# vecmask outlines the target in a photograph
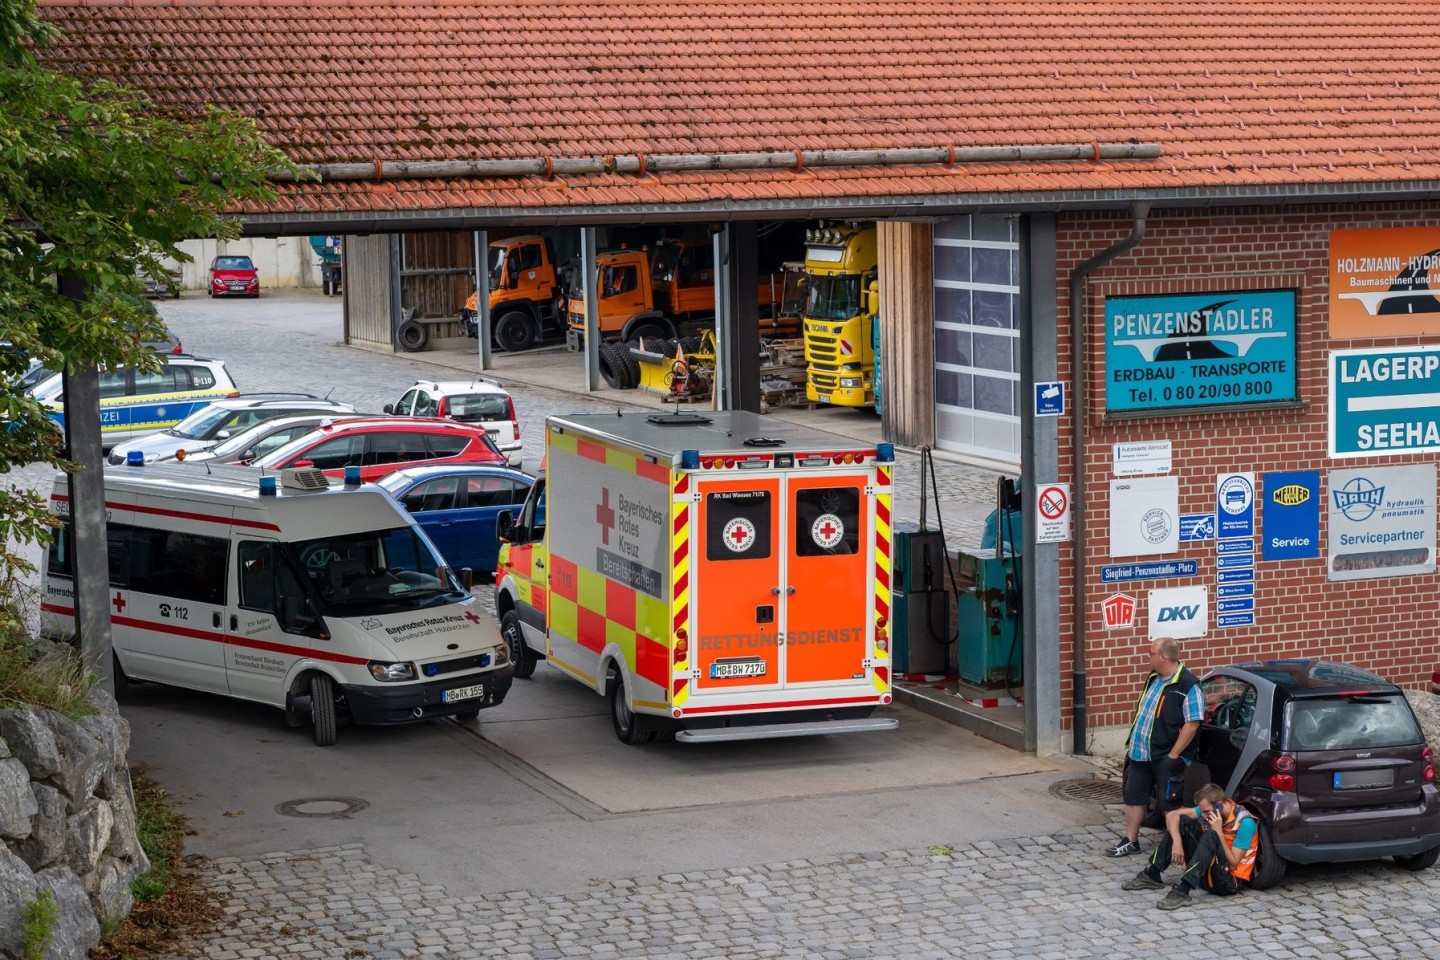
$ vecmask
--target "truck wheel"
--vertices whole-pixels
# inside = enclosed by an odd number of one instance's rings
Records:
[[[599,368],[601,375],[607,385],[615,389],[627,389],[635,385],[628,381],[623,361],[618,354],[617,349],[613,344],[603,342],[598,345]]]
[[[1275,850],[1268,825],[1260,818],[1256,817],[1258,828],[1258,847],[1250,883],[1251,887],[1256,890],[1264,890],[1276,886],[1284,876],[1286,869],[1286,862]]]
[[[642,322],[627,331],[630,338],[638,337],[651,338],[669,338],[673,332],[654,322]]]
[[[511,610],[506,612],[502,618],[500,633],[503,640],[509,645],[513,667],[513,676],[518,679],[524,679],[532,676],[536,667],[537,657],[529,648],[521,630],[520,619],[517,611]]]
[[[402,349],[408,352],[416,352],[424,349],[428,343],[429,337],[429,331],[425,325],[413,320],[403,322],[397,333],[398,342]]]
[[[623,682],[618,675],[611,673],[609,686],[612,724],[618,739],[628,745],[640,745],[650,741],[653,735],[643,717],[635,715],[626,702],[626,696]]]
[[[319,746],[329,746],[335,744],[337,723],[336,712],[336,700],[334,683],[328,675],[317,673],[310,677],[311,714],[314,742]]]
[[[536,338],[536,330],[531,320],[525,313],[513,310],[500,316],[495,324],[493,334],[496,344],[505,352],[518,352],[527,350],[534,346]]]

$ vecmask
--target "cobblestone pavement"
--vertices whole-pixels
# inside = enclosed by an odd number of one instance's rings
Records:
[[[1440,870],[1411,874],[1386,861],[1294,868],[1281,888],[1224,899],[1194,893],[1191,906],[1166,916],[1153,908],[1161,892],[1122,892],[1119,884],[1140,868],[1140,857],[1109,861],[1099,853],[1116,835],[1113,825],[1065,835],[789,862],[686,874],[665,874],[592,884],[564,895],[538,896],[523,890],[480,899],[421,882],[373,862],[362,845],[347,845],[247,860],[218,860],[211,885],[224,901],[220,928],[175,957],[409,960],[413,958],[546,960],[571,957],[666,958],[945,958],[981,955],[989,960],[1164,957],[1168,960],[1253,956],[1359,960],[1440,955]]]

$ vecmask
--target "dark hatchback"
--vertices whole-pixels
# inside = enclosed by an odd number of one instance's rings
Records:
[[[1334,661],[1300,659],[1245,663],[1216,669],[1201,680],[1206,712],[1199,736],[1198,756],[1187,777],[1188,788],[1211,780],[1257,815],[1261,822],[1261,849],[1252,883],[1258,890],[1274,885],[1283,876],[1286,862],[1305,863],[1364,860],[1392,856],[1400,866],[1416,871],[1431,867],[1440,855],[1440,789],[1436,785],[1433,753],[1402,690],[1374,674]]]

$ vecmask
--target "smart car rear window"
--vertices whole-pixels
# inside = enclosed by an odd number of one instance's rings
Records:
[[[1423,740],[1413,713],[1401,693],[1372,695],[1339,696],[1292,699],[1287,706],[1282,749],[1289,751],[1314,751],[1382,748],[1418,743]]]

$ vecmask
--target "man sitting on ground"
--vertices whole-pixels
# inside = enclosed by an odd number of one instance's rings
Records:
[[[1250,880],[1258,851],[1258,823],[1252,814],[1231,799],[1225,798],[1222,788],[1211,782],[1195,791],[1196,806],[1169,811],[1166,816],[1166,832],[1153,851],[1148,866],[1122,885],[1123,890],[1163,889],[1162,874],[1171,863],[1185,868],[1178,881],[1157,906],[1164,911],[1186,906],[1191,890],[1201,888],[1219,896],[1230,896],[1239,892],[1239,884]]]

